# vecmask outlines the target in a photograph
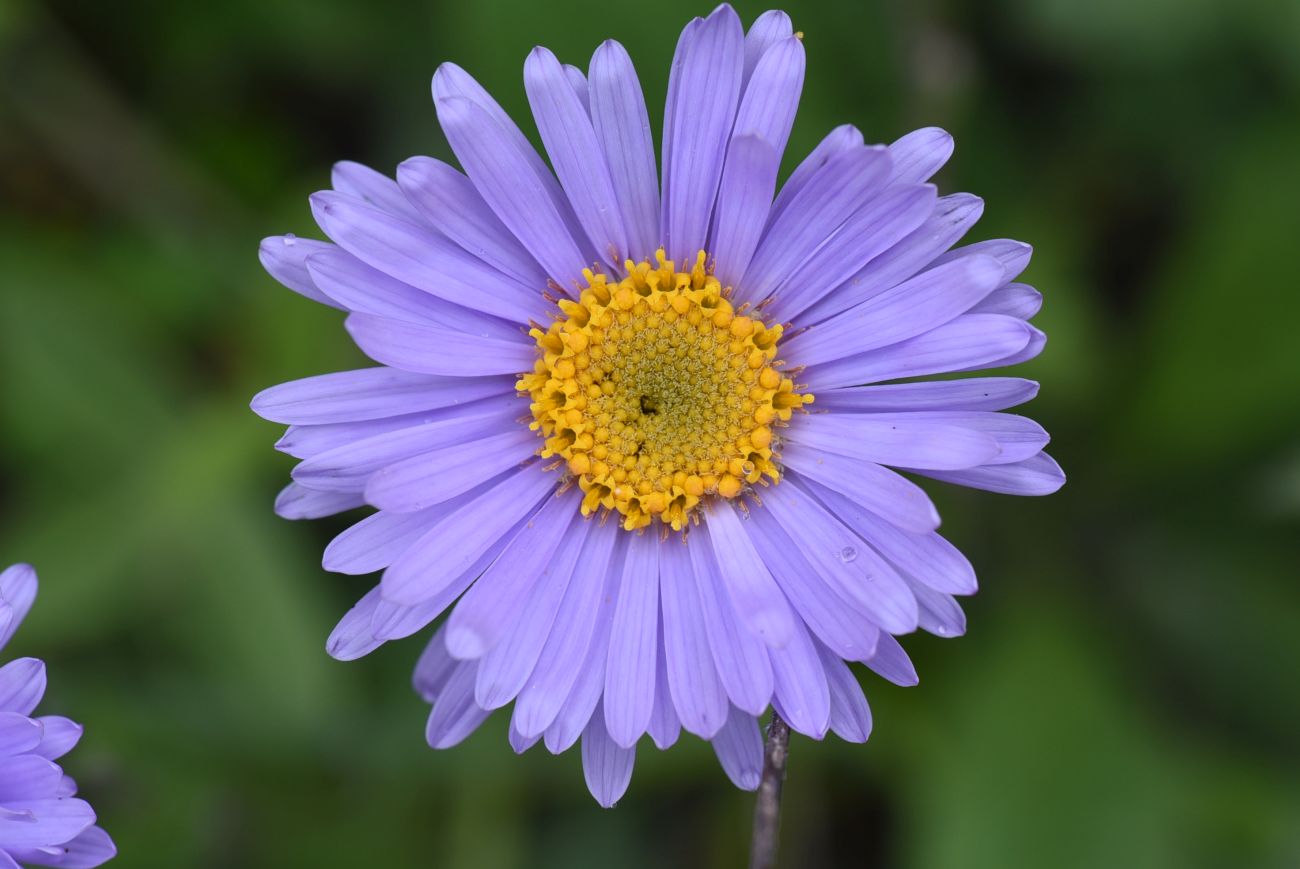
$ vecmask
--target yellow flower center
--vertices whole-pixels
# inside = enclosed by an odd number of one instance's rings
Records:
[[[600,509],[620,512],[625,529],[645,528],[655,519],[680,532],[706,497],[737,498],[749,485],[779,481],[780,471],[774,460],[774,425],[788,421],[794,409],[812,401],[813,396],[798,393],[775,359],[782,327],[737,312],[727,298],[729,293],[705,267],[706,255],[700,251],[690,272],[677,271],[662,249],[656,253],[657,264],[626,262],[628,277],[616,282],[588,269],[578,301],[560,300],[562,316],[547,329],[531,329],[540,352],[532,373],[522,375],[516,387],[532,399],[533,427],[546,439],[539,455],[560,457],[585,494],[580,510],[587,516]]]

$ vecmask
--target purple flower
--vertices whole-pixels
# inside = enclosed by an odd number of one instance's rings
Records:
[[[116,854],[116,848],[106,832],[94,824],[97,817],[89,804],[75,797],[76,783],[54,762],[72,749],[81,737],[82,726],[60,716],[30,717],[44,694],[46,679],[44,662],[33,658],[21,658],[0,666],[0,869],[28,864],[77,869],[99,866]],[[0,572],[0,649],[5,646],[31,607],[37,594],[37,575],[32,567],[19,563]]]
[[[954,637],[966,626],[956,599],[977,589],[970,563],[936,532],[940,517],[914,475],[996,492],[1041,496],[1063,484],[1040,425],[1004,410],[1032,399],[1038,384],[1002,376],[914,382],[916,377],[1008,366],[1039,354],[1045,335],[1026,322],[1039,310],[1039,292],[1016,280],[1029,261],[1029,246],[1003,239],[952,249],[981,215],[981,200],[966,194],[939,196],[928,180],[952,154],[952,137],[931,127],[873,147],[851,125],[833,129],[777,192],[777,173],[804,82],[804,46],[784,12],[764,13],[747,32],[726,4],[684,28],[672,65],[659,167],[641,89],[627,51],[611,40],[597,48],[586,75],[539,47],[525,61],[524,86],[553,171],[489,94],[460,67],[444,63],[432,80],[437,117],[464,171],[425,156],[401,163],[395,181],[355,163],[337,164],[332,189],[311,197],[314,216],[331,243],[282,236],[263,241],[261,262],[286,287],[347,312],[346,329],[378,367],[311,377],[264,390],[252,403],[258,415],[290,426],[277,448],[301,460],[275,508],[286,519],[316,518],[367,505],[378,508],[327,546],[327,570],[383,577],[337,625],[327,648],[347,660],[425,628],[450,609],[416,666],[414,686],[432,706],[426,737],[434,748],[452,747],[513,700],[509,742],[520,753],[540,740],[558,754],[580,739],[588,787],[603,806],[624,794],[641,735],[665,749],[685,730],[712,742],[724,770],[740,788],[756,787],[762,762],[758,717],[771,705],[799,733],[865,742],[872,726],[868,704],[847,662],[859,662],[895,684],[914,685],[917,674],[895,637],[918,629]]]

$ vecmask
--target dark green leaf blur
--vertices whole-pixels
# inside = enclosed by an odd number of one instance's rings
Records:
[[[666,755],[643,745],[630,792],[614,811],[600,810],[586,793],[577,754],[511,753],[501,713],[457,750],[434,753],[423,744],[424,706],[408,687],[417,638],[345,665],[325,656],[324,637],[369,582],[322,572],[318,555],[346,520],[290,524],[270,511],[292,463],[271,449],[279,431],[246,409],[260,387],[362,363],[334,312],[293,295],[260,271],[255,251],[262,236],[289,231],[317,237],[305,202],[345,157],[389,171],[411,153],[450,158],[430,105],[429,78],[442,59],[463,64],[523,121],[522,59],[539,42],[583,67],[600,40],[617,37],[634,55],[657,124],[677,30],[708,7],[684,2],[231,0],[203,3],[0,1],[0,564],[31,560],[42,574],[39,603],[5,654],[45,656],[52,681],[43,709],[85,721],[88,735],[66,764],[119,843],[124,867],[732,867],[744,862],[752,797],[731,788],[706,745],[688,736]],[[864,675],[877,726],[867,746],[793,740],[781,846],[787,867],[1290,867],[1300,865],[1300,223],[1300,4],[1290,0],[1153,0],[799,3],[787,4],[809,51],[808,78],[786,168],[835,124],[853,122],[874,142],[932,123],[953,131],[959,147],[939,183],[985,197],[988,209],[970,239],[1011,236],[1036,246],[1026,279],[1043,290],[1047,352],[1023,370],[1044,385],[1030,412],[1047,426],[1070,483],[1043,501],[935,489],[947,534],[973,558],[982,579],[965,639],[909,638],[923,681],[905,690]],[[747,22],[766,7],[740,3]]]

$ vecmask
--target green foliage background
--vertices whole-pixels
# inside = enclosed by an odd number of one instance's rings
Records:
[[[351,665],[326,658],[323,639],[366,582],[320,571],[319,551],[343,523],[283,523],[270,510],[291,463],[270,448],[277,431],[247,412],[248,397],[269,383],[359,364],[335,313],[280,289],[256,264],[257,240],[285,230],[314,235],[305,196],[327,184],[330,162],[349,157],[389,170],[412,152],[449,157],[429,103],[428,79],[441,59],[460,61],[524,119],[521,60],[536,42],[581,65],[609,35],[630,47],[657,118],[677,30],[704,6],[669,0],[657,4],[302,0],[189,3],[0,2],[0,562],[34,561],[43,578],[40,602],[8,652],[46,656],[53,678],[46,705],[90,724],[69,766],[119,842],[122,867],[735,866],[743,859],[752,797],[730,789],[705,745],[688,737],[668,755],[643,749],[631,791],[615,811],[600,811],[585,793],[577,756],[512,755],[501,715],[456,751],[433,753],[422,744],[423,706],[407,687],[419,641],[400,642]],[[928,123],[953,130],[959,148],[940,183],[986,197],[986,217],[971,238],[1017,236],[1037,247],[1027,279],[1044,290],[1048,351],[1026,368],[1045,385],[1031,412],[1046,424],[1071,483],[1042,501],[940,490],[946,532],[971,555],[983,578],[963,640],[910,639],[923,683],[908,691],[869,681],[877,729],[866,747],[794,740],[783,835],[787,866],[1280,867],[1300,865],[1300,298],[1295,257],[1300,164],[1300,3],[1265,0],[1077,0],[788,4],[810,52],[808,82],[789,153],[801,156],[835,123],[854,122],[875,142]]]

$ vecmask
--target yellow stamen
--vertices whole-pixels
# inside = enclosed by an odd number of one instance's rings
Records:
[[[779,482],[781,472],[775,462],[773,424],[790,420],[793,410],[813,401],[813,395],[797,393],[791,379],[782,376],[775,358],[782,327],[736,313],[719,281],[705,268],[706,254],[700,251],[690,271],[680,272],[660,248],[655,264],[626,262],[627,278],[613,283],[605,274],[587,270],[578,302],[560,301],[563,317],[546,329],[532,329],[539,353],[533,372],[521,376],[516,388],[532,397],[533,428],[546,439],[539,455],[561,457],[585,494],[580,508],[585,516],[602,509],[620,512],[626,530],[644,528],[656,520],[680,531],[707,497],[735,498],[765,478]]]

